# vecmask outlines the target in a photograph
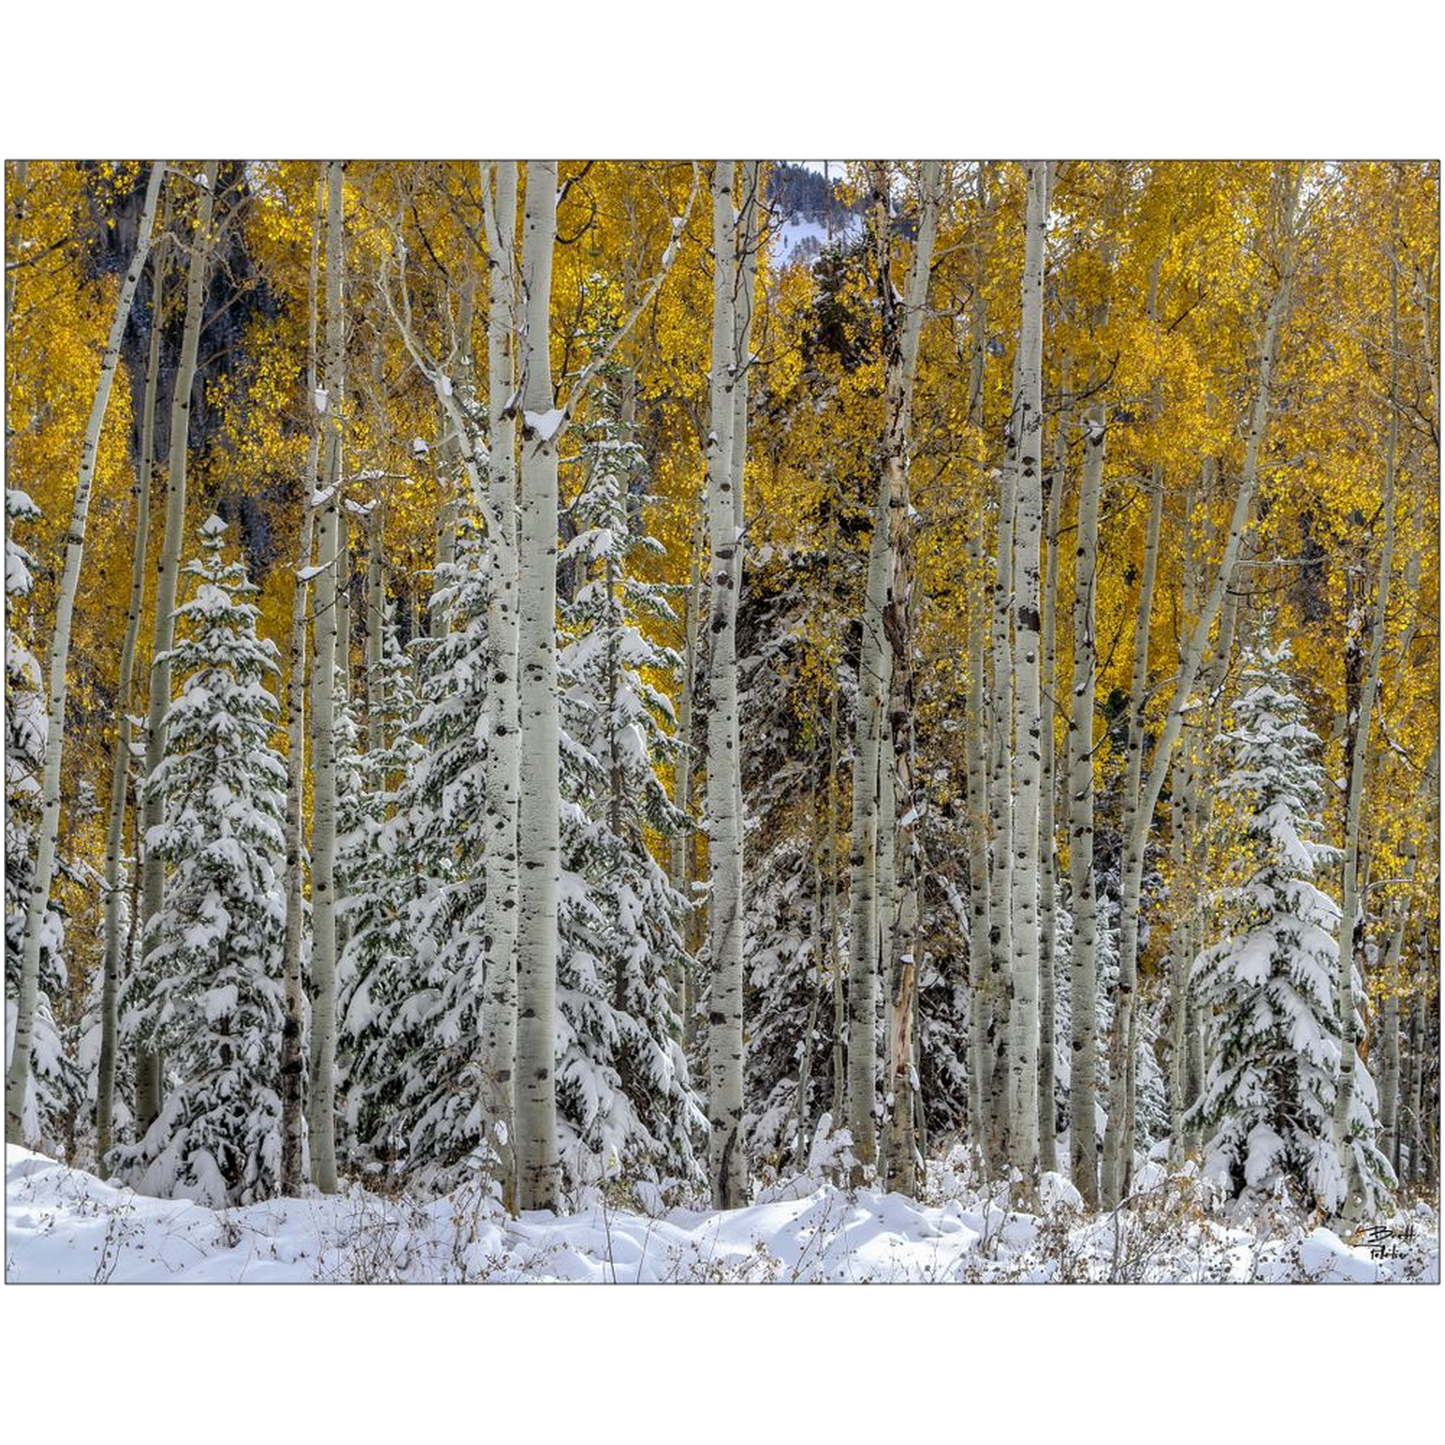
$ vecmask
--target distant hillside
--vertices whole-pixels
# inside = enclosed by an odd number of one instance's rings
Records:
[[[840,162],[830,178],[820,171],[797,163],[777,162],[772,171],[768,189],[768,202],[773,215],[774,235],[774,258],[778,264],[815,259],[827,243],[830,231],[835,244],[846,244],[860,234],[862,226],[861,211],[845,204],[835,190],[843,167]]]

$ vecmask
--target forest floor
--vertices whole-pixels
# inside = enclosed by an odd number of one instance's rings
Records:
[[[223,1211],[145,1197],[12,1145],[7,1148],[6,1281],[349,1282],[387,1281],[782,1282],[798,1281],[1117,1282],[1439,1282],[1438,1215],[1422,1201],[1342,1237],[1314,1220],[1281,1212],[1230,1221],[1207,1212],[1195,1176],[1145,1164],[1125,1208],[1085,1216],[1068,1181],[1047,1175],[1037,1212],[1003,1209],[999,1192],[974,1184],[961,1150],[931,1164],[923,1199],[836,1187],[819,1176],[803,1176],[764,1187],[747,1208],[717,1212],[667,1208],[653,1189],[623,1208],[595,1190],[570,1214],[531,1213],[510,1220],[480,1187],[465,1188],[440,1198],[385,1197],[354,1186],[343,1194],[278,1200]]]

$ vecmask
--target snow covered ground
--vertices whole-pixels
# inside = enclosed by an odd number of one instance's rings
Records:
[[[1194,1182],[1149,1165],[1128,1211],[1084,1219],[1068,1182],[1048,1175],[1039,1214],[1007,1213],[972,1184],[960,1154],[933,1165],[926,1203],[865,1191],[846,1191],[807,1176],[772,1186],[747,1208],[720,1213],[658,1208],[653,1214],[610,1208],[599,1198],[573,1215],[529,1214],[511,1221],[476,1189],[434,1200],[390,1199],[355,1189],[339,1196],[291,1199],[217,1212],[187,1202],[153,1200],[14,1146],[7,1148],[6,1278],[11,1282],[56,1281],[299,1282],[549,1280],[604,1282],[729,1281],[1439,1281],[1438,1219],[1426,1205],[1378,1225],[1370,1239],[1347,1243],[1326,1228],[1280,1219],[1250,1227],[1223,1224],[1199,1212]]]

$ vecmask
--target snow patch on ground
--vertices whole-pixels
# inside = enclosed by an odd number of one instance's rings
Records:
[[[216,1212],[187,1201],[151,1199],[12,1145],[7,1148],[7,1281],[223,1282],[564,1280],[589,1282],[776,1281],[1318,1280],[1335,1282],[1439,1281],[1437,1220],[1425,1206],[1390,1226],[1411,1241],[1397,1259],[1378,1260],[1324,1228],[1297,1223],[1270,1235],[1199,1215],[1180,1176],[1164,1180],[1121,1215],[1083,1216],[1068,1182],[1051,1175],[1040,1214],[1007,1211],[999,1194],[971,1185],[961,1155],[934,1166],[926,1200],[837,1187],[814,1175],[788,1179],[760,1191],[753,1205],[729,1212],[664,1209],[655,1190],[642,1193],[651,1213],[613,1208],[596,1196],[573,1214],[528,1213],[513,1221],[479,1185],[437,1199],[387,1198],[354,1187],[334,1197],[314,1195]]]

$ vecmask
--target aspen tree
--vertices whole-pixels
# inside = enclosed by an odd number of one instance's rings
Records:
[[[104,953],[102,971],[101,1041],[98,1065],[96,1117],[98,1171],[103,1179],[108,1173],[107,1157],[112,1143],[118,1040],[118,991],[124,959],[122,853],[133,758],[132,702],[135,658],[142,614],[149,533],[150,495],[154,481],[154,427],[165,289],[165,232],[169,221],[168,210],[162,221],[161,236],[153,250],[150,332],[145,370],[140,449],[136,478],[136,512],[131,585],[117,696],[118,727],[112,767],[112,784],[105,867]]]
[[[85,532],[100,441],[130,310],[149,252],[165,167],[159,160],[152,165],[134,253],[120,288],[85,431],[68,533],[49,662],[49,699],[45,732],[45,769],[38,845],[27,907],[12,1055],[6,1077],[6,1140],[23,1144],[22,1123],[39,986],[40,934],[49,905],[61,816],[61,762],[65,744],[65,700],[75,600],[85,549]]]
[[[733,494],[739,478],[731,458],[736,435],[734,393],[739,380],[735,312],[738,291],[737,218],[734,201],[735,167],[732,161],[716,161],[713,180],[714,311],[712,329],[711,418],[707,454],[711,590],[708,709],[707,814],[711,884],[709,931],[712,977],[708,1029],[709,1085],[709,1174],[715,1207],[732,1208],[744,1203],[747,1169],[740,1136],[742,1118],[743,896],[737,698],[736,616],[741,580],[741,530]]]
[[[1017,477],[1012,465],[997,468],[998,510],[990,641],[992,671],[989,784],[990,832],[993,840],[989,935],[993,975],[997,983],[993,999],[996,1036],[991,1113],[992,1138],[990,1151],[1000,1162],[1014,1153],[1010,1127],[1014,1118],[1014,994],[1012,918],[1014,847],[1014,671],[1012,666],[1013,570]],[[1016,401],[1020,390],[1018,374],[1023,348],[1017,350],[1012,398]]]
[[[301,477],[301,523],[290,621],[287,686],[286,907],[280,1090],[282,1131],[281,1194],[298,1196],[304,1182],[305,1140],[304,1109],[306,1076],[305,991],[302,964],[304,916],[304,830],[303,807],[306,759],[306,641],[315,523],[315,496],[320,462],[321,424],[314,405],[318,394],[317,337],[320,241],[326,189],[318,179],[314,187],[315,196],[308,277],[308,320],[306,385],[311,421],[305,469]]]
[[[693,801],[693,769],[692,734],[694,695],[697,672],[699,598],[706,515],[700,506],[690,542],[689,579],[684,591],[683,620],[684,644],[679,689],[677,737],[678,750],[674,768],[674,807],[691,822]],[[695,849],[690,828],[677,830],[671,845],[671,885],[691,904]],[[689,980],[680,964],[673,980],[673,1006],[677,1016],[679,1042],[689,1036]]]
[[[490,447],[487,460],[488,630],[490,685],[486,788],[489,826],[486,846],[485,963],[481,1007],[483,1106],[509,1198],[515,1190],[513,1148],[517,1030],[518,811],[520,778],[518,676],[518,577],[515,420],[517,304],[516,243],[517,163],[511,160],[488,166],[482,185],[489,274],[487,340]]]
[[[981,1159],[987,1157],[989,1136],[987,1110],[992,1091],[990,1078],[992,1058],[989,1042],[993,1005],[993,981],[989,932],[991,915],[988,834],[989,793],[984,744],[986,722],[984,673],[989,661],[986,608],[973,598],[974,589],[970,588],[969,614],[969,726],[966,736],[966,785],[969,815],[969,863],[970,919],[969,956],[970,998],[969,1130]],[[982,570],[982,550],[976,533],[969,534],[970,573]]]
[[[497,1075],[514,1056],[515,1137],[492,1142],[514,1148],[517,1208],[554,1208],[559,1182],[554,1075],[558,891],[560,886],[557,663],[556,640],[557,467],[559,442],[598,374],[655,298],[675,260],[697,190],[697,171],[682,214],[675,217],[659,267],[611,338],[596,351],[560,406],[554,392],[549,347],[552,250],[556,232],[557,163],[531,162],[525,194],[520,272],[512,304],[498,313],[503,323],[509,310],[520,330],[521,383],[503,408],[514,415],[519,401],[522,408],[519,528],[517,545],[518,775],[516,916],[517,1012],[515,1055],[510,1055],[504,1027],[492,1033],[487,1052]],[[482,482],[488,454],[477,449],[452,383],[424,351],[413,328],[405,274],[406,250],[398,229],[395,248],[403,272],[397,298],[384,280],[383,297],[410,355],[430,382],[453,429],[475,503],[490,514],[492,489]],[[495,203],[496,254],[501,258],[505,193]],[[502,468],[511,445],[504,427],[493,465]],[[489,904],[505,911],[509,898],[504,887],[491,890]],[[495,473],[497,501],[505,503],[511,485]],[[497,562],[502,593],[511,570],[502,555]],[[491,997],[500,1025],[509,1017],[504,1001]],[[489,314],[489,360],[494,332]],[[505,547],[505,524],[496,532]]]
[[[1038,1170],[1038,1047],[1039,929],[1038,925],[1040,746],[1040,547],[1042,520],[1042,360],[1044,237],[1048,205],[1049,168],[1046,162],[1029,162],[1021,327],[1007,466],[1013,473],[1016,504],[1013,569],[1015,813],[1012,830],[1011,910],[1013,997],[1010,1034],[1011,1112],[1010,1126],[1011,1160],[1029,1182]]]
[[[519,550],[519,632],[521,739],[520,761],[517,1088],[516,1092],[518,1204],[521,1209],[551,1209],[557,1204],[558,1174],[554,1069],[559,861],[558,722],[556,630],[557,468],[556,434],[563,416],[555,409],[549,344],[553,246],[556,232],[557,162],[529,161],[525,186],[521,278],[525,307],[522,385],[521,490]]]
[[[917,1073],[914,1062],[917,989],[914,930],[918,923],[919,852],[918,825],[922,804],[914,780],[913,596],[912,511],[908,471],[913,387],[928,290],[942,179],[941,163],[930,161],[920,167],[920,219],[900,317],[890,273],[890,250],[886,220],[878,241],[879,290],[884,322],[885,393],[884,484],[876,527],[887,526],[890,574],[883,619],[891,674],[888,690],[890,835],[902,833],[906,841],[901,897],[896,876],[890,878],[883,911],[893,934],[890,945],[879,953],[891,966],[889,1050],[885,1094],[889,1109],[886,1153],[888,1182],[907,1194],[916,1190]],[[887,845],[889,863],[894,861],[896,839],[891,835]]]
[[[1042,600],[1041,736],[1039,846],[1040,853],[1039,1054],[1038,1084],[1039,1104],[1040,1173],[1057,1171],[1055,1115],[1055,964],[1056,922],[1055,797],[1056,791],[1054,721],[1057,708],[1057,671],[1056,622],[1060,525],[1066,475],[1068,416],[1061,414],[1056,429],[1054,461],[1050,478],[1046,537],[1047,565]],[[1065,365],[1063,390],[1067,393],[1069,371]]]
[[[1107,436],[1103,407],[1096,402],[1085,414],[1075,549],[1075,585],[1073,609],[1073,676],[1067,741],[1068,825],[1074,930],[1070,962],[1071,1009],[1070,1118],[1071,1178],[1088,1208],[1098,1204],[1098,1171],[1095,1110],[1097,1076],[1096,1001],[1097,979],[1097,912],[1094,861],[1094,795],[1093,730],[1098,661],[1095,626],[1099,504]]]
[[[312,716],[313,752],[315,761],[312,851],[313,993],[310,1063],[309,1123],[312,1181],[326,1194],[337,1189],[335,1073],[337,978],[336,874],[335,870],[337,793],[334,725],[338,667],[345,639],[341,634],[340,602],[343,591],[342,423],[345,392],[344,241],[344,162],[328,162],[327,183],[325,381],[323,462],[315,620],[316,637]]]
[[[55,870],[61,807],[61,776],[72,621],[84,550],[86,529],[100,440],[124,334],[139,281],[148,256],[165,167],[156,161],[150,170],[136,247],[119,291],[83,441],[50,650],[42,812],[37,851],[28,902],[12,1052],[6,1079],[6,1138],[9,1143],[23,1144],[23,1110],[30,1077],[32,1040],[38,996],[42,931]],[[13,302],[13,291],[7,284],[7,313]]]

